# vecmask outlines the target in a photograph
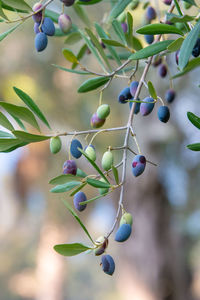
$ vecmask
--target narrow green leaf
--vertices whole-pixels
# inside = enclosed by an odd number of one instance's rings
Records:
[[[133,20],[132,16],[128,11],[127,14],[127,20],[128,30],[126,35],[126,39],[128,44],[132,49],[133,47]]]
[[[88,184],[94,187],[99,188],[109,188],[111,187],[110,184],[97,180],[89,178],[86,179],[86,180]]]
[[[11,139],[5,138],[0,138],[0,152],[7,150],[10,148],[15,146],[21,143],[21,140],[12,138]]]
[[[79,148],[79,151],[82,152],[82,153],[90,163],[96,170],[99,174],[99,176],[100,174],[102,178],[103,177],[105,181],[109,184],[109,182],[105,175],[104,174],[100,169],[95,162],[91,160],[88,156],[83,150]]]
[[[90,249],[92,249],[91,248],[79,243],[74,243],[72,244],[62,244],[56,245],[54,246],[54,250],[58,253],[64,256],[74,256],[86,251]]]
[[[38,124],[35,118],[35,117],[31,111],[25,107],[15,105],[1,101],[0,102],[0,106],[4,108],[8,113],[18,118],[23,120],[28,123],[34,127],[39,131],[40,131],[40,129]]]
[[[113,47],[112,47],[108,45],[107,44],[107,48],[113,58],[117,63],[119,65],[121,65],[121,62],[118,54]],[[95,23],[95,27],[98,34],[101,39],[109,39],[108,35],[107,35],[103,29],[99,24]]]
[[[133,49],[135,49],[137,51],[141,50],[142,48],[143,50],[143,47],[139,39],[134,36],[132,37],[133,43]]]
[[[15,145],[8,148],[5,149],[7,150],[4,150],[0,151],[0,152],[4,153],[8,153],[13,151],[21,147],[23,147],[27,145],[29,143],[20,142],[19,143]]]
[[[119,37],[122,42],[126,45],[126,38],[120,23],[115,19],[114,21],[113,19],[112,25],[115,32],[117,36],[118,37]]]
[[[182,76],[194,69],[200,66],[200,57],[198,57],[193,59],[192,59],[183,70],[183,71],[176,74],[177,75],[172,76],[172,79],[174,79]]]
[[[73,181],[79,181],[81,180],[80,176],[73,175],[69,174],[63,174],[61,175],[60,175],[54,178],[49,181],[49,184],[56,185],[60,185]]]
[[[187,148],[193,151],[200,151],[200,143],[193,143],[195,144],[191,144],[187,145]]]
[[[200,129],[200,118],[191,112],[187,112],[187,116],[190,121],[193,125],[199,129]]]
[[[5,32],[1,34],[0,35],[0,41],[1,41],[5,38],[17,28],[20,24],[19,24],[15,25],[15,26],[10,28],[10,29]]]
[[[127,6],[132,0],[118,0],[112,9],[108,17],[108,22],[112,22],[115,19],[124,11]]]
[[[16,12],[21,13],[28,13],[28,11],[26,10],[18,9],[7,5],[3,3],[2,4],[2,8],[6,10],[15,12],[16,14]]]
[[[109,69],[111,70],[111,67],[109,62],[102,47],[102,45],[101,45],[96,37],[90,29],[87,28],[85,29],[87,33],[90,38],[90,39],[97,49],[99,53]]]
[[[88,175],[84,172],[84,171],[79,168],[77,168],[77,171],[76,176],[84,178]]]
[[[118,169],[114,166],[112,166],[112,170],[117,186],[119,183],[119,178]]]
[[[155,89],[151,81],[149,81],[148,84],[148,89],[150,94],[153,99],[157,99],[157,94]]]
[[[71,206],[69,204],[67,201],[63,200],[64,205],[65,205],[72,215],[73,216],[75,217],[78,222],[81,226],[83,230],[84,230],[88,237],[91,241],[93,243],[94,243],[92,238],[88,231],[78,216]]]
[[[166,24],[162,24],[158,23],[160,24],[149,24],[142,27],[136,31],[137,33],[145,35],[148,34],[152,35],[163,34],[170,34],[174,33],[175,34],[184,35],[183,32],[176,27],[171,25]]]
[[[73,32],[69,34],[68,35],[66,39],[65,39],[64,43],[69,45],[73,45],[81,40],[81,36],[79,32]]]
[[[100,2],[104,0],[91,0],[87,2],[83,1],[77,1],[76,3],[80,5],[92,5]]]
[[[96,78],[89,79],[82,83],[83,84],[79,87],[78,91],[79,93],[83,93],[91,91],[96,89],[105,84],[109,81],[110,78],[108,77],[94,77]]]
[[[128,58],[130,59],[137,60],[147,58],[154,55],[159,53],[167,49],[167,47],[175,40],[165,40],[167,41],[156,42],[158,43],[153,44],[142,49],[133,54]]]
[[[90,199],[83,202],[78,203],[81,205],[82,205],[90,203],[99,199],[103,197],[104,197],[112,192],[112,191],[105,193],[101,195],[96,196],[96,197]]]
[[[183,1],[195,6],[197,6],[194,0],[183,0]]]
[[[64,56],[66,59],[67,60],[70,62],[74,63],[78,63],[77,57],[75,56],[71,50],[67,49],[63,49],[62,51]]]
[[[167,47],[167,50],[171,52],[175,52],[175,51],[179,50],[184,40],[185,39],[181,37],[179,38],[172,43]]]
[[[87,185],[87,182],[85,182],[81,184],[75,189],[71,192],[70,196],[73,196],[81,190]]]
[[[179,15],[171,14],[167,14],[167,20],[173,23],[186,23],[191,21],[194,20],[195,17],[187,15]]]
[[[129,57],[130,56],[130,52],[123,52],[119,53],[119,58],[122,60],[127,60]],[[108,58],[113,60],[113,57],[109,54],[107,54],[107,56]]]
[[[91,27],[91,23],[88,16],[86,12],[83,8],[84,7],[82,7],[76,3],[74,3],[73,7],[77,15],[80,19],[86,26],[90,28]]]
[[[23,0],[1,0],[3,3],[14,8],[22,10],[26,10],[31,11],[31,7]]]
[[[64,71],[77,74],[84,75],[90,75],[91,73],[90,72],[75,70],[66,68],[53,64],[51,65],[53,66],[63,71]]]
[[[98,61],[103,70],[106,72],[103,61],[102,60],[93,44],[87,37],[84,33],[83,31],[79,30],[80,33],[85,42],[90,50],[96,58]]]
[[[79,186],[80,186],[81,182],[79,181],[70,181],[70,182],[60,185],[58,185],[51,189],[50,192],[55,193],[62,193],[72,190],[74,187]]]
[[[21,128],[22,130],[26,131],[26,129],[22,121],[14,115],[12,114],[10,114],[12,117],[17,123]]]
[[[119,42],[114,40],[108,39],[102,39],[102,42],[106,44],[107,45],[109,45],[115,47],[119,47],[126,48],[126,46]]]
[[[15,87],[13,87],[13,88],[15,92],[20,98],[32,111],[50,130],[51,128],[49,124],[44,115],[36,104],[31,98],[30,96],[20,89]]]
[[[31,143],[35,142],[39,142],[43,141],[48,140],[52,137],[51,136],[37,135],[22,131],[15,130],[11,132],[19,139],[25,142]]]
[[[4,127],[5,128],[6,128],[11,131],[15,129],[14,128],[12,124],[10,122],[2,112],[0,112],[0,125]]]
[[[84,44],[80,49],[77,55],[77,58],[79,62],[84,56],[88,48],[86,44]],[[76,69],[75,68],[78,64],[77,63],[73,63],[72,65],[72,69]]]
[[[185,40],[184,40],[180,49],[179,58],[179,66],[181,71],[184,69],[188,62],[193,49],[196,43],[198,37],[200,33],[200,18],[199,20],[193,28],[188,34]]]
[[[0,17],[1,17],[6,20],[8,20],[8,19],[4,12],[2,8],[2,4],[0,1]]]
[[[13,135],[7,132],[0,130],[0,138],[10,138],[8,139],[12,138],[15,138]]]

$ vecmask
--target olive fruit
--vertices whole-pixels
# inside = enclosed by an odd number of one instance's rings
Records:
[[[104,104],[100,106],[99,106],[96,113],[97,113],[98,118],[102,119],[106,119],[110,113],[110,106],[108,104]]]
[[[140,108],[140,113],[144,116],[145,116],[151,113],[154,107],[154,99],[150,97],[146,97],[143,101],[145,102],[143,103],[141,103]]]
[[[133,222],[133,218],[131,214],[129,213],[124,213],[121,218],[120,222],[120,226],[123,224],[128,224],[132,226]]]
[[[45,17],[42,24],[41,28],[43,33],[44,33],[49,36],[53,36],[55,33],[55,26],[51,18],[47,17]]]
[[[165,95],[165,99],[168,103],[172,103],[174,101],[176,94],[174,90],[172,89],[170,89],[166,91]]]
[[[113,155],[111,151],[107,151],[103,154],[102,161],[102,167],[106,172],[107,170],[108,172],[109,168],[110,170],[113,164]]]
[[[72,6],[74,4],[75,0],[61,0],[62,3],[66,6]]]
[[[94,252],[96,256],[98,256],[104,253],[106,248],[107,248],[108,244],[108,239],[102,236],[101,236],[94,242],[98,245]]]
[[[143,173],[146,166],[146,158],[142,155],[136,155],[133,160],[132,165],[132,172],[135,177],[136,177],[142,174]]]
[[[41,22],[42,18],[42,10],[38,12],[33,15],[32,17],[34,21],[34,22],[39,23]],[[37,2],[37,4],[36,2],[32,8],[33,12],[35,12],[43,8],[43,5],[41,3]]]
[[[75,161],[73,160],[68,160],[64,162],[63,167],[63,174],[69,174],[76,175],[77,171],[77,166]]]
[[[47,47],[48,41],[46,34],[42,32],[40,32],[36,34],[35,39],[35,47],[38,52],[41,52],[42,51]]]
[[[150,21],[154,19],[156,19],[156,12],[154,8],[150,6],[148,6],[146,12],[146,18],[149,22]]]
[[[105,119],[100,119],[97,114],[98,113],[94,113],[91,118],[91,127],[94,128],[99,128],[104,125],[105,121]]]
[[[60,137],[56,136],[58,137],[52,137],[50,140],[50,150],[52,154],[54,154],[58,153],[61,149],[62,145]]]
[[[107,255],[103,255],[101,258],[101,265],[104,272],[109,275],[113,275],[113,274],[115,270],[115,263],[113,259],[110,255],[106,254]]]
[[[160,106],[157,113],[158,117],[161,122],[167,123],[170,117],[170,112],[168,107],[163,105],[164,106]]]
[[[86,146],[84,150],[88,157],[93,161],[97,160],[96,159],[96,152],[94,146],[90,144],[91,145]]]
[[[128,27],[127,23],[126,22],[122,22],[121,25],[122,29],[124,33],[127,33]]]
[[[121,225],[118,229],[115,235],[115,241],[122,242],[126,241],[130,236],[132,231],[132,228],[130,224],[125,223]]]
[[[84,192],[80,191],[77,193],[76,193],[73,200],[74,206],[76,209],[77,210],[81,212],[81,211],[85,210],[85,209],[87,205],[88,204],[80,204],[80,202],[84,202],[88,199],[87,198]]]
[[[135,94],[137,90],[139,83],[138,81],[134,81],[132,82],[131,83],[130,88],[130,92],[133,98],[134,96],[135,98]]]
[[[81,157],[82,153],[81,152],[78,148],[83,149],[82,145],[79,140],[75,139],[73,139],[70,146],[70,151],[73,157],[77,158],[77,159]]]
[[[72,26],[72,22],[70,17],[66,14],[61,14],[58,19],[58,22],[59,26],[63,33],[67,33],[71,28]]]
[[[118,97],[118,101],[123,104],[127,102],[128,99],[129,101],[132,97],[130,90],[130,89],[129,87],[125,87],[120,93]]]
[[[144,35],[144,37],[145,39],[148,44],[152,44],[154,41],[154,35]]]

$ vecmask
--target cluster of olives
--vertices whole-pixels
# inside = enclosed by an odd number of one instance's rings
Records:
[[[38,2],[33,7],[33,12],[37,12],[33,15],[33,19],[35,23],[34,26],[34,31],[36,35],[35,38],[35,47],[38,52],[45,50],[48,44],[48,37],[46,36],[54,36],[55,32],[55,26],[51,18],[47,17],[43,17],[44,11],[43,6],[42,4]],[[63,33],[67,33],[71,28],[72,24],[71,18],[67,15],[63,13],[59,16],[58,21],[59,26]],[[70,6],[65,3],[70,2],[71,1],[61,1],[65,4],[63,5]]]
[[[99,128],[103,126],[105,122],[107,117],[109,116],[110,112],[110,106],[107,104],[103,104],[99,106],[96,112],[92,115],[90,123],[91,123],[91,127],[94,128]]]
[[[115,263],[113,259],[110,255],[107,254],[102,255],[103,253],[104,253],[108,245],[108,239],[104,237],[101,237],[96,240],[97,247],[94,252],[96,256],[101,255],[101,265],[104,272],[109,275],[113,275],[113,274],[115,270]],[[122,216],[120,221],[120,225],[115,235],[115,241],[119,242],[123,242],[127,240],[130,237],[132,230],[133,219],[131,214],[126,212],[124,212]]]
[[[118,97],[118,101],[123,104],[129,102],[130,109],[131,109],[133,102],[130,102],[134,97],[139,83],[137,81],[133,81],[130,86],[131,87],[125,87],[120,93]],[[155,105],[154,100],[152,97],[147,97],[145,98],[144,98],[142,103],[136,103],[135,109],[134,112],[136,115],[139,111],[140,112],[142,116],[146,116],[150,114],[152,111]],[[157,114],[160,121],[165,123],[169,121],[170,116],[170,112],[168,107],[164,105],[159,107]],[[172,102],[175,96],[175,91],[174,93],[172,89],[171,90],[167,91],[166,99],[167,97],[167,102]]]
[[[113,166],[114,160],[113,154],[110,149],[103,154],[101,164],[103,169],[106,171],[110,170]],[[70,152],[73,157],[77,159],[78,159],[82,156],[82,152],[80,150],[84,149],[83,148],[83,147],[81,143],[78,139],[73,139],[71,142],[70,148]],[[71,159],[64,161],[63,168],[63,174],[66,174],[77,175],[77,170],[78,170],[76,161],[72,159]],[[86,196],[83,192],[79,192],[75,194],[74,200],[74,204],[75,208],[79,211],[83,211],[86,207],[86,205],[80,205],[80,202],[83,202],[87,200]],[[52,137],[50,141],[50,150],[52,154],[54,154],[58,153],[61,149],[62,145],[61,140],[59,136],[55,136],[57,137]],[[93,161],[97,160],[96,159],[96,152],[95,148],[91,143],[84,148],[85,154]],[[101,195],[106,194],[109,190],[109,188],[99,188],[99,194]],[[106,181],[102,178],[101,177],[100,181],[104,182]]]
[[[34,31],[36,35],[35,38],[35,47],[38,52],[40,52],[44,50],[47,46],[48,44],[48,40],[47,36],[53,36],[55,33],[55,27],[53,21],[48,17],[44,17],[43,19],[43,10],[41,10],[43,8],[42,4],[38,2],[33,7],[33,11],[36,12],[33,16],[33,19],[35,23],[34,26]],[[39,10],[40,10],[41,11],[37,12]]]

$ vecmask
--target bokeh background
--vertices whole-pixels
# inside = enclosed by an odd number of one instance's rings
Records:
[[[188,110],[200,116],[199,93],[199,68],[189,74],[174,81],[174,87],[177,93],[174,103],[170,105],[171,111],[171,118],[168,124],[163,124],[157,119],[156,110],[148,117],[135,116],[134,127],[142,151],[147,158],[157,163],[158,168],[148,164],[145,173],[137,179],[132,176],[131,171],[132,156],[129,152],[124,202],[125,209],[133,214],[133,236],[125,244],[117,244],[111,236],[108,251],[116,261],[116,270],[113,277],[106,276],[99,265],[101,259],[89,253],[66,259],[54,252],[53,246],[58,243],[82,242],[89,245],[87,237],[73,218],[65,208],[61,200],[65,199],[72,203],[67,194],[56,195],[49,192],[48,180],[62,173],[62,164],[68,157],[69,138],[63,138],[62,152],[54,156],[50,154],[48,142],[36,143],[8,154],[0,154],[0,299],[5,300],[137,300],[196,300],[200,298],[200,155],[187,149],[186,144],[200,141],[199,131],[188,120],[186,114]],[[85,94],[77,94],[77,89],[85,78],[58,70],[52,64],[70,67],[69,63],[63,58],[61,50],[64,44],[64,38],[51,38],[47,49],[38,55],[34,48],[33,20],[29,20],[1,43],[0,70],[1,77],[0,86],[0,99],[17,104],[21,103],[12,90],[13,86],[23,89],[35,100],[47,117],[55,132],[86,129],[90,128],[90,118],[98,105],[99,96],[97,92]],[[93,203],[80,215],[94,239],[108,231],[114,219],[119,195],[117,191],[110,196]],[[129,105],[120,105],[117,100],[118,93],[128,83],[117,78],[103,95],[103,102],[111,105],[111,114],[105,127],[125,125],[129,112]],[[122,144],[123,133],[101,134],[94,140],[99,162],[108,145],[115,146]],[[154,83],[158,95],[163,98],[165,92],[169,87],[169,76],[162,80],[158,75],[158,69],[151,68],[147,78]],[[91,20],[101,20],[104,14],[109,8],[109,4],[106,0],[104,5],[99,4],[87,9]],[[141,7],[132,13],[135,29],[142,24],[144,12]],[[82,63],[90,69],[99,70],[93,55],[86,55]],[[173,54],[166,59],[171,74],[175,74],[177,70]],[[86,172],[92,171],[83,157],[77,163]],[[55,1],[50,7],[60,13],[61,7],[59,1]],[[79,22],[72,8],[66,10],[75,22]],[[96,195],[92,188],[84,190],[89,198]],[[115,153],[115,163],[120,161],[122,153]],[[143,64],[136,75],[136,79],[140,78]],[[1,24],[1,33],[9,27]],[[160,4],[161,14],[164,8],[160,0],[156,2]],[[142,97],[147,95],[147,90],[143,88]],[[89,142],[82,138],[81,142],[85,145]],[[191,9],[187,12],[193,15],[195,11]],[[77,45],[73,50],[77,54]],[[131,147],[136,150],[133,142]],[[43,133],[48,133],[44,127]],[[36,1],[29,1],[30,5]]]

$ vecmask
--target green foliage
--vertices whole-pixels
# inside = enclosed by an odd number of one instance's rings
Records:
[[[191,112],[189,112],[188,111],[187,116],[190,121],[196,128],[200,129],[200,118]],[[200,151],[200,143],[193,143],[195,144],[191,144],[187,145],[187,148],[193,151]]]
[[[199,20],[194,27],[189,33],[186,38],[183,42],[180,50],[179,59],[179,65],[181,72],[185,68],[188,63],[189,59],[195,44],[200,33],[200,20]]]
[[[174,26],[166,24],[150,24],[145,26],[144,26],[137,30],[137,33],[142,34],[148,34],[152,35],[163,34],[175,34],[184,35],[183,32]]]
[[[81,253],[91,249],[92,248],[79,243],[75,243],[73,244],[64,244],[56,245],[54,246],[54,250],[58,253],[64,256],[73,256]]]
[[[164,41],[158,42],[142,49],[133,54],[129,57],[129,59],[136,60],[138,60],[150,57],[159,53],[167,49],[167,47],[175,40],[168,40]]]

